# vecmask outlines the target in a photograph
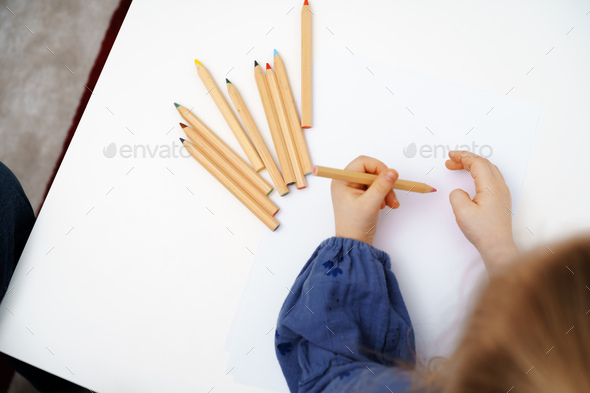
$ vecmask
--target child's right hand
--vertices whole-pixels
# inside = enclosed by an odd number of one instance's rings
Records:
[[[449,151],[450,160],[445,161],[446,167],[451,170],[465,169],[470,171],[475,183],[476,194],[472,201],[463,189],[455,189],[450,194],[450,200],[457,223],[463,233],[479,252],[488,270],[508,262],[519,253],[513,240],[511,202],[510,192],[499,169],[488,160],[467,151]]]

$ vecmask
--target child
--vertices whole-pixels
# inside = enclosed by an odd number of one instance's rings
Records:
[[[333,180],[332,195],[337,236],[322,242],[303,268],[281,310],[275,336],[277,357],[291,392],[408,392],[412,391],[453,392],[590,392],[590,309],[590,242],[587,237],[550,250],[544,248],[523,258],[519,256],[512,234],[510,193],[498,168],[486,159],[461,151],[451,151],[445,166],[451,170],[468,169],[475,181],[476,195],[472,201],[464,190],[456,189],[449,196],[457,223],[465,236],[478,250],[490,276],[490,282],[483,291],[465,326],[465,330],[455,352],[448,360],[442,359],[433,367],[415,366],[415,346],[412,325],[386,253],[372,246],[379,210],[385,207],[398,208],[399,203],[392,188],[398,174],[375,159],[361,156],[349,164],[346,169],[380,175],[370,187]]]

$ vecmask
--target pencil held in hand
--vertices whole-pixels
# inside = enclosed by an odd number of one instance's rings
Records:
[[[351,182],[366,185],[371,185],[378,175],[338,169],[320,166],[313,166],[312,175],[316,176]],[[437,190],[429,185],[424,183],[398,179],[395,183],[393,188],[396,189],[421,193],[425,193],[436,192]]]

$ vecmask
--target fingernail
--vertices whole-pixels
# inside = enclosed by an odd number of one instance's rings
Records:
[[[395,179],[395,175],[393,171],[389,170],[388,170],[386,174],[386,178],[390,181],[394,181]]]

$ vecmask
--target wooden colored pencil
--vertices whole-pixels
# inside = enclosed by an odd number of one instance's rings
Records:
[[[295,179],[282,134],[274,106],[263,70],[256,61],[254,62],[255,68],[255,78],[261,100],[274,144],[279,164],[285,183],[288,185],[295,183]]]
[[[220,90],[209,72],[199,61],[195,59],[196,70],[205,87],[224,118],[232,131],[253,167],[257,171],[264,169],[264,165],[254,146],[246,133]]]
[[[180,114],[188,123],[196,131],[209,143],[214,147],[233,165],[248,179],[259,189],[264,193],[268,195],[274,188],[265,180],[249,165],[240,157],[222,140],[199,119],[192,111],[181,105],[175,103],[176,108]]]
[[[312,13],[309,7],[308,0],[305,0],[301,13],[301,64],[302,82],[301,91],[302,97],[301,120],[302,128],[311,128],[312,122],[312,34]]]
[[[260,206],[256,202],[252,197],[235,183],[228,175],[213,164],[210,159],[193,144],[181,138],[179,138],[188,152],[211,174],[223,185],[271,230],[275,231],[280,225],[277,220]]]
[[[265,211],[273,216],[277,213],[279,209],[277,205],[272,202],[269,198],[258,189],[232,165],[212,146],[192,128],[182,123],[179,123],[183,130],[192,143],[204,154],[210,159],[211,163],[224,172],[239,186],[255,200]]]
[[[287,112],[288,117],[297,152],[304,174],[307,175],[311,174],[312,168],[312,164],[307,145],[301,126],[300,120],[295,103],[284,63],[281,57],[275,49],[274,54],[274,66],[285,108]]]
[[[301,189],[306,188],[307,185],[299,159],[295,145],[285,107],[282,98],[276,75],[268,63],[266,65],[266,77],[269,89],[277,115],[291,164],[295,177],[297,189]]]
[[[290,192],[282,176],[263,139],[237,88],[226,78],[226,84],[228,91],[230,97],[261,158],[270,175],[275,187],[281,196],[284,196]]]
[[[371,185],[377,177],[375,174],[363,173],[353,171],[343,170],[320,166],[314,166],[312,173],[316,176],[323,177],[366,185]],[[394,184],[393,188],[396,189],[421,193],[425,193],[436,192],[437,190],[426,183],[416,182],[406,180],[398,179]]]

